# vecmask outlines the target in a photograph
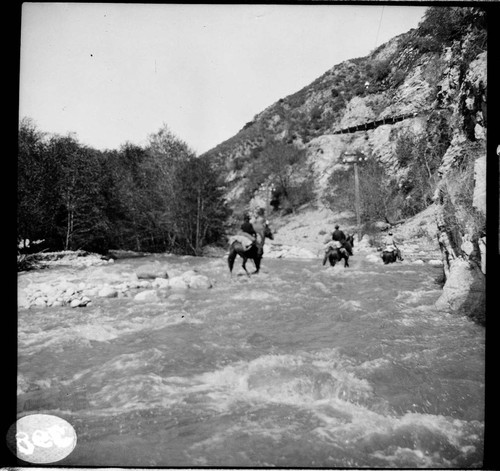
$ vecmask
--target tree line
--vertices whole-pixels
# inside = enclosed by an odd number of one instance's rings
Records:
[[[31,119],[23,118],[20,123],[18,141],[17,196],[17,240],[21,251],[29,251],[27,241],[43,241],[36,250],[83,250],[100,253],[115,249],[154,252],[170,251],[176,253],[199,255],[205,245],[221,241],[224,234],[224,226],[228,213],[223,197],[224,192],[217,173],[207,159],[197,157],[191,149],[165,126],[149,137],[147,145],[143,147],[127,143],[118,150],[101,151],[82,145],[72,136],[47,135],[39,130]]]

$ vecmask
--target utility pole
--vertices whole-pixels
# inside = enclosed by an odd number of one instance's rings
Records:
[[[361,239],[361,213],[360,202],[359,181],[358,164],[360,164],[367,160],[366,155],[359,151],[354,152],[344,152],[342,155],[342,162],[345,164],[352,164],[354,168],[355,200],[355,206],[357,225],[357,229],[358,241],[362,240]]]

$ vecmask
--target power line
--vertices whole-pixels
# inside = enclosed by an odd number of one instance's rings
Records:
[[[381,24],[383,16],[385,5],[384,6],[383,4],[378,27],[376,38],[374,49],[377,47],[379,35]]]

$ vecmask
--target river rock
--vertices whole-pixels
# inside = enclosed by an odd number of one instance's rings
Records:
[[[210,280],[207,276],[201,275],[194,275],[189,279],[188,284],[190,288],[195,289],[208,289],[212,287],[212,284]]]
[[[83,296],[85,297],[80,298],[76,298],[71,301],[70,306],[70,307],[74,308],[79,307],[85,307],[91,300],[87,297]]]
[[[191,279],[192,278],[198,275],[198,272],[194,270],[188,270],[181,275],[181,278],[189,284],[189,283]]]
[[[99,297],[106,298],[113,298],[118,296],[118,291],[114,288],[109,286],[105,286],[99,290],[98,295]]]
[[[169,286],[169,280],[165,278],[155,278],[153,282],[151,283],[152,287],[159,288],[168,288]]]
[[[99,296],[99,294],[100,290],[102,289],[96,286],[94,287],[88,287],[84,290],[83,294],[88,297],[90,298],[94,298]]]
[[[428,264],[435,266],[442,266],[443,264],[444,263],[440,260],[434,259],[428,261]]]
[[[165,278],[169,278],[166,268],[157,262],[150,263],[144,264],[140,266],[136,269],[136,274],[139,279],[148,279]]]
[[[145,290],[135,295],[134,300],[134,301],[141,302],[158,302],[160,299],[157,294],[156,290]]]
[[[188,289],[189,287],[188,283],[180,276],[175,276],[177,277],[170,278],[169,281],[169,287],[173,289]]]
[[[46,300],[44,297],[37,297],[32,304],[35,306],[40,307],[44,307],[47,305]]]

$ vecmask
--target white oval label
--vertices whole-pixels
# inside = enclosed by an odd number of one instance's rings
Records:
[[[75,429],[65,420],[56,416],[45,414],[31,414],[23,417],[19,419],[11,426],[7,435],[7,442],[10,448],[18,458],[30,463],[42,464],[43,463],[53,463],[61,460],[69,455],[75,447],[77,439]]]

